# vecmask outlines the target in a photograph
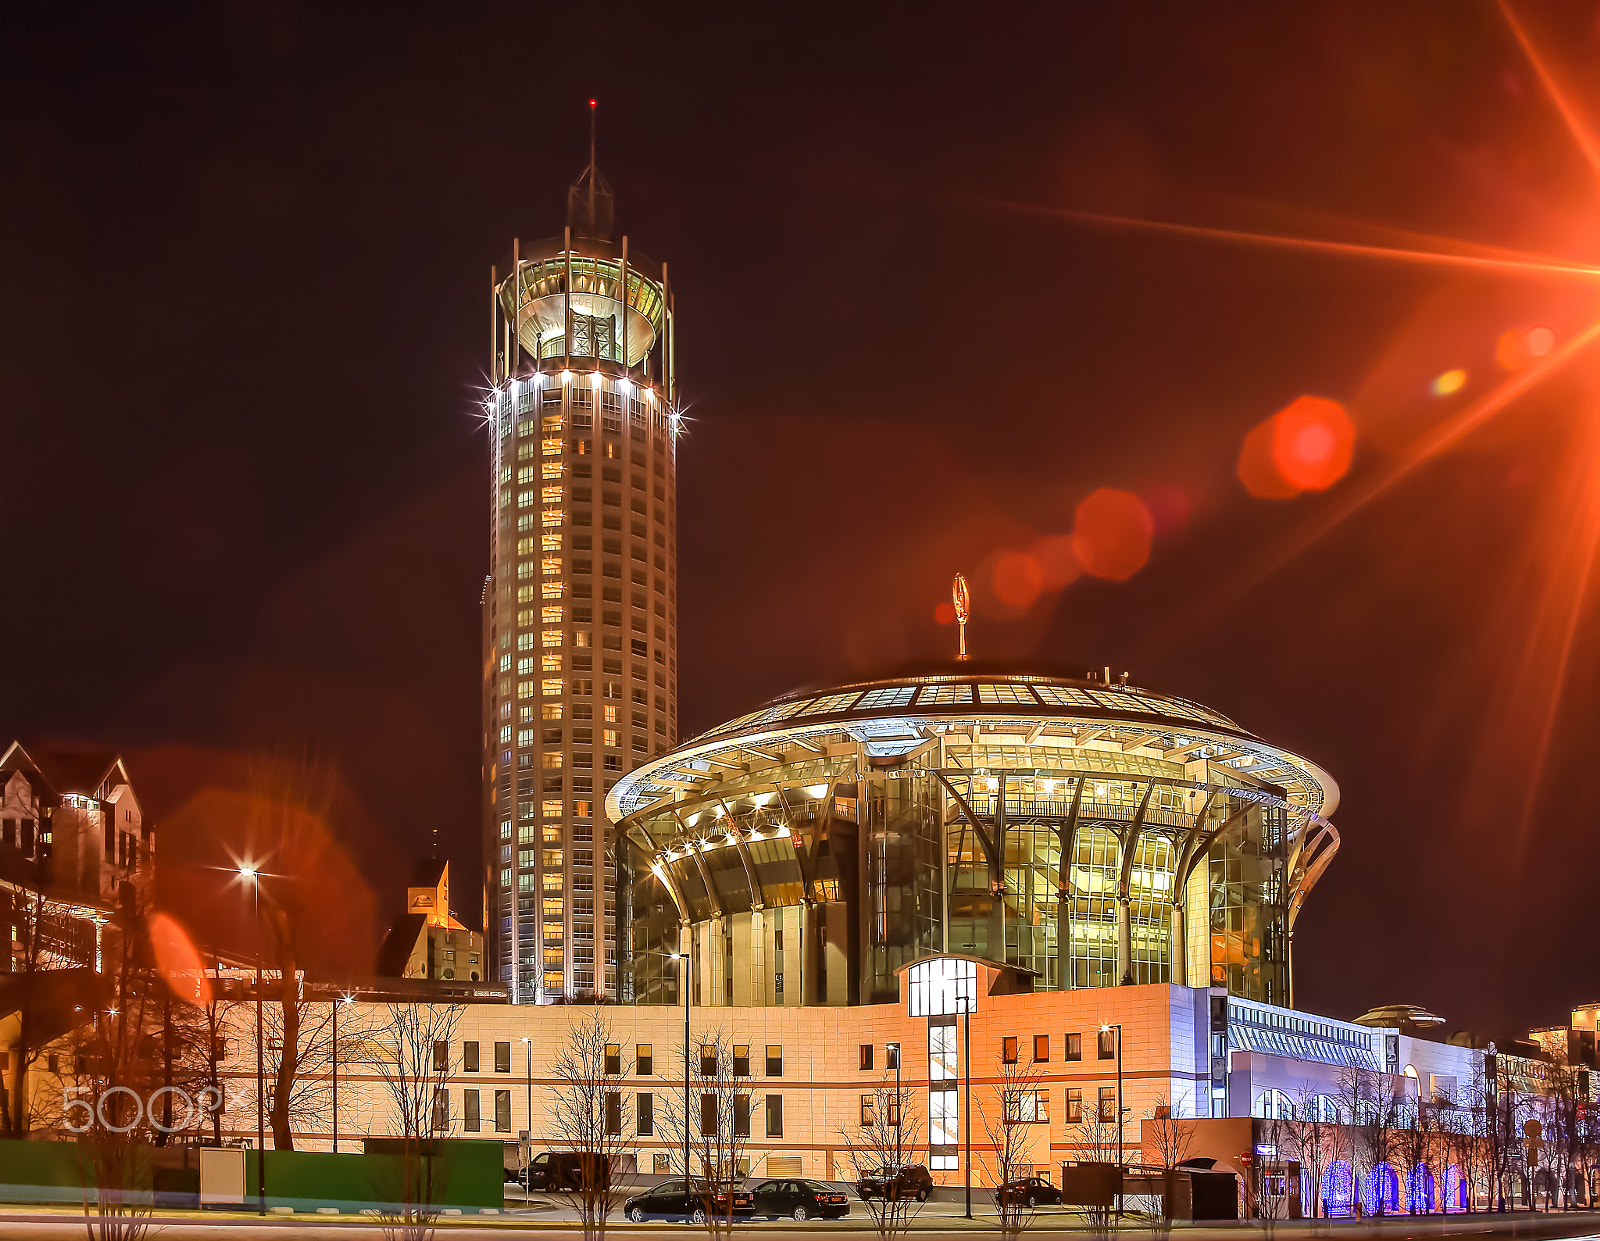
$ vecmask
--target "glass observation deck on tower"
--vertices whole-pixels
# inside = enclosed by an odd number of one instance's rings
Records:
[[[607,804],[617,828],[618,998],[641,1003],[679,1003],[677,965],[659,954],[690,946],[692,1000],[703,1005],[863,1004],[897,999],[896,969],[930,952],[965,953],[1031,970],[1039,990],[1175,981],[1276,1004],[1290,1003],[1290,938],[1303,900],[1337,850],[1336,784],[1316,765],[1247,733],[1226,717],[1188,701],[1094,679],[982,670],[959,663],[936,671],[793,694],[701,735],[622,778]]]
[[[513,323],[522,349],[531,357],[543,360],[570,358],[622,362],[625,341],[627,368],[641,364],[660,334],[665,314],[663,288],[656,266],[640,256],[627,255],[625,296],[623,252],[607,241],[585,238],[575,241],[572,252],[563,251],[561,241],[541,242],[537,249],[549,252],[520,258],[516,271],[498,286],[499,302],[506,319]]]

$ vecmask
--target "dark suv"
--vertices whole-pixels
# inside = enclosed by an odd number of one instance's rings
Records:
[[[582,1189],[585,1181],[585,1167],[596,1169],[596,1188],[606,1188],[610,1183],[611,1161],[609,1156],[571,1151],[546,1152],[539,1153],[532,1161],[527,1171],[526,1189],[545,1192],[576,1191]]]
[[[914,1199],[918,1202],[926,1202],[935,1187],[931,1175],[924,1164],[909,1164],[898,1169],[880,1168],[863,1174],[856,1183],[857,1194],[864,1200],[876,1197],[891,1201]]]

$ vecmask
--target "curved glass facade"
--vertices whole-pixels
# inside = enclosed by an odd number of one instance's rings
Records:
[[[1289,1001],[1289,936],[1301,901],[1338,845],[1328,819],[1338,791],[1321,770],[1190,704],[1093,682],[1051,678],[906,678],[784,700],[706,734],[625,777],[613,794],[612,813],[619,820],[617,886],[620,1000],[678,1003],[678,963],[663,956],[688,945],[696,1004],[841,1005],[894,1001],[897,969],[929,952],[967,953],[1031,970],[1040,989],[1177,981],[1280,1005]],[[1153,727],[1162,714],[1183,726]]]

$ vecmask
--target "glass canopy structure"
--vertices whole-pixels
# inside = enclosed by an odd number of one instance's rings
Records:
[[[1294,922],[1308,893],[1335,854],[1337,785],[1322,769],[1199,704],[1102,679],[992,671],[957,662],[937,670],[790,694],[709,731],[625,775],[606,802],[617,840],[618,999],[639,1003],[679,1003],[677,966],[659,954],[689,947],[692,1000],[702,1005],[854,1005],[896,1001],[897,969],[931,952],[970,954],[1032,971],[1038,990],[1165,982],[1224,987],[1234,995],[1275,1004],[1291,1003],[1290,945]]]

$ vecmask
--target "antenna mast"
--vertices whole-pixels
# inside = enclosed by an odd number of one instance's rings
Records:
[[[596,221],[596,179],[597,175],[596,156],[596,133],[597,99],[592,98],[589,102],[591,111],[591,133],[589,171],[590,175],[589,188],[589,219],[591,228],[598,232]]]

